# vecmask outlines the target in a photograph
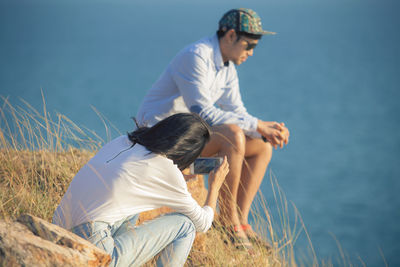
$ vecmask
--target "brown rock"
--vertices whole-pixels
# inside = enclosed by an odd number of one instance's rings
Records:
[[[7,221],[0,221],[0,266],[107,266],[111,260],[109,255],[87,241],[68,231],[39,218],[29,215],[22,215],[17,222]]]

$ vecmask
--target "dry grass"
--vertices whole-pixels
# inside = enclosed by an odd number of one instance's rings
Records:
[[[24,107],[12,106],[6,98],[2,98],[0,113],[0,218],[15,218],[24,213],[29,213],[50,221],[55,208],[73,176],[87,161],[103,141],[93,133],[81,129],[63,115],[57,114],[56,119],[52,120],[44,104],[43,113],[40,113],[27,103],[23,101]]]
[[[24,107],[16,107],[10,104],[7,98],[3,98],[0,113],[0,218],[14,219],[25,212],[50,221],[54,211],[72,178],[97,150],[104,141],[94,133],[80,128],[63,115],[59,115],[53,120],[46,110],[45,103],[43,103],[43,112],[39,112],[22,100]],[[262,196],[258,198],[257,209],[252,211],[252,215],[255,220],[254,229],[270,240],[272,247],[271,251],[258,247],[256,256],[251,257],[245,252],[239,251],[223,242],[227,237],[215,230],[210,230],[207,234],[199,236],[201,246],[195,245],[188,259],[187,266],[314,266],[320,265],[310,244],[310,255],[305,258],[304,263],[300,264],[296,263],[294,248],[295,243],[300,233],[307,233],[299,215],[293,205],[288,204],[284,195],[275,179],[271,176],[271,181],[276,203],[271,204],[279,206],[279,218],[270,218],[269,205]],[[294,214],[295,218],[289,218],[289,214]],[[323,267],[331,264],[322,263]]]

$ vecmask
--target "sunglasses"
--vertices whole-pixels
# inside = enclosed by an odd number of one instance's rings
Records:
[[[244,49],[247,51],[254,49],[256,47],[257,43],[251,43],[248,41],[244,39],[243,40],[247,43],[247,47]]]

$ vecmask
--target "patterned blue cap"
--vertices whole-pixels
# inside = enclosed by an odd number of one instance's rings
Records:
[[[239,32],[244,32],[257,35],[275,34],[276,33],[263,30],[260,17],[258,16],[256,12],[250,9],[244,8],[240,8],[238,9],[233,9],[224,14],[219,23],[219,29],[226,31],[226,30],[233,29]]]

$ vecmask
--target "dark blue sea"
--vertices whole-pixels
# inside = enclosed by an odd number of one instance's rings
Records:
[[[248,7],[256,10],[261,17],[265,28],[279,34],[264,37],[255,51],[254,56],[238,68],[243,99],[250,113],[266,120],[284,121],[291,131],[291,139],[288,146],[275,152],[261,189],[270,206],[271,214],[277,214],[270,177],[276,178],[288,201],[289,211],[294,204],[301,215],[319,260],[333,262],[336,267],[351,263],[356,266],[400,266],[400,51],[400,3],[393,0],[257,0],[205,0],[201,1],[183,0],[98,0],[75,1],[27,0],[10,1],[0,0],[0,94],[19,106],[21,97],[37,109],[42,110],[42,89],[49,113],[62,113],[79,125],[95,131],[106,140],[106,131],[102,121],[92,107],[97,110],[123,133],[133,129],[134,125],[130,118],[135,115],[142,98],[175,54],[187,44],[214,33],[219,19],[224,12],[235,7]],[[309,244],[303,231],[295,245],[296,254],[300,259]],[[112,137],[119,134],[114,131]]]

